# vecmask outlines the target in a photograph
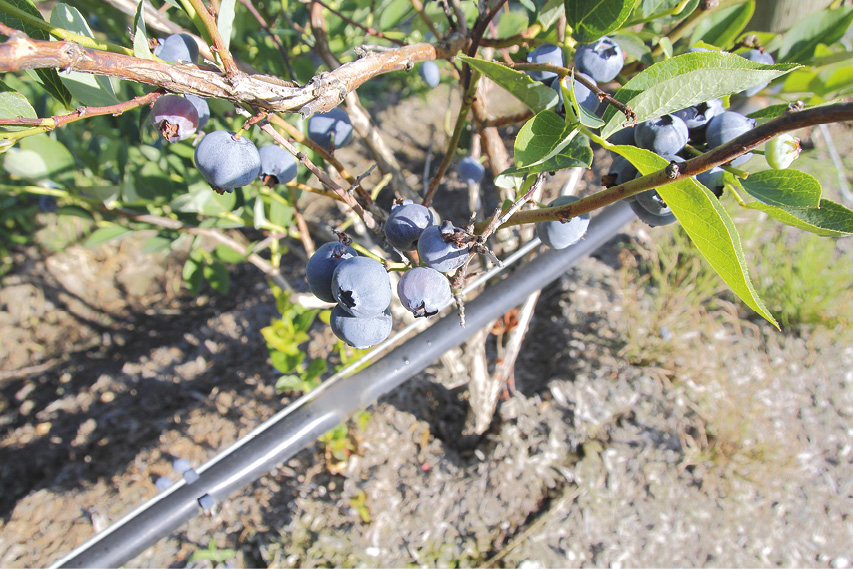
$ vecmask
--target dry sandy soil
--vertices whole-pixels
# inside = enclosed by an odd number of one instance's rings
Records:
[[[321,445],[314,445],[223,504],[215,517],[199,517],[125,566],[405,566],[807,566],[845,568],[853,561],[853,349],[843,328],[800,327],[780,333],[754,318],[722,291],[707,299],[687,295],[669,303],[643,278],[652,240],[664,239],[671,229],[652,230],[634,221],[625,232],[542,292],[515,370],[515,390],[499,405],[489,431],[478,437],[463,434],[469,406],[466,387],[437,363],[371,407],[366,425],[352,429],[359,451],[332,474]],[[20,250],[0,293],[0,567],[46,566],[156,492],[157,477],[177,478],[170,463],[179,456],[198,466],[284,406],[290,400],[274,391],[276,376],[258,331],[277,315],[268,286],[251,266],[232,270],[233,291],[226,297],[208,291],[198,300],[179,292],[181,255],[143,255],[139,238],[89,249],[76,245],[52,255],[34,247]],[[429,136],[410,136],[405,162],[421,168]],[[225,555],[218,561],[192,555],[212,545]],[[301,260],[292,258],[290,279],[301,284]],[[425,101],[395,112],[429,114]],[[315,342],[328,341],[329,332],[317,322]],[[395,110],[383,122],[392,131]]]

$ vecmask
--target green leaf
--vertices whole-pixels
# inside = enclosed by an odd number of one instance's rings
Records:
[[[780,222],[826,237],[843,237],[853,234],[853,212],[838,203],[821,198],[819,208],[794,208],[776,207],[758,202],[747,203],[748,208],[763,211]]]
[[[34,75],[48,93],[56,99],[67,109],[71,109],[72,96],[63,85],[55,69],[37,69],[29,72]],[[48,32],[4,11],[0,10],[0,21],[13,28],[21,30],[34,39],[41,40],[51,40]],[[35,19],[42,21],[44,20],[37,8],[28,0],[6,0],[9,4],[30,15]]]
[[[157,252],[169,248],[173,242],[173,239],[159,235],[155,235],[147,240],[143,245],[142,252],[146,254]]]
[[[0,118],[15,118],[20,117],[33,119],[38,118],[35,111],[27,99],[0,80]],[[23,126],[17,126],[5,125],[0,127],[0,130],[5,131],[18,130],[29,127]]]
[[[456,57],[468,63],[472,67],[496,83],[518,99],[535,113],[555,107],[558,102],[557,92],[539,81],[535,81],[526,74],[500,64],[473,58],[461,54]]]
[[[223,294],[227,294],[230,288],[230,278],[226,267],[222,262],[215,260],[211,263],[204,266],[203,273],[204,277],[210,284],[213,289]]]
[[[593,158],[593,152],[589,145],[589,139],[585,136],[575,136],[569,144],[555,155],[542,162],[529,167],[512,167],[502,172],[499,176],[522,177],[526,174],[535,174],[543,172],[552,172],[573,167],[590,168]],[[512,182],[510,186],[498,186],[501,187],[516,187],[516,183]]]
[[[282,202],[276,199],[272,199],[270,203],[270,209],[269,218],[270,222],[283,227],[290,227],[293,220],[293,208],[289,205]]]
[[[502,39],[514,36],[524,31],[528,26],[528,18],[527,13],[523,10],[510,10],[506,9],[502,13],[497,28],[497,38]]]
[[[768,170],[752,173],[746,178],[740,180],[741,187],[754,198],[767,205],[794,208],[818,208],[820,203],[821,189],[819,181],[807,173],[795,170],[787,169],[785,170]]]
[[[133,23],[134,34],[133,39],[133,49],[135,57],[149,60],[153,59],[150,49],[146,29],[144,17],[144,0],[141,0],[138,4]]]
[[[288,374],[280,377],[276,382],[275,387],[276,391],[280,393],[284,391],[302,391],[303,383],[302,379],[298,375]]]
[[[84,105],[95,106],[105,106],[114,104],[120,101],[115,94],[112,84],[107,77],[68,70],[62,73],[59,78],[63,84],[74,97]],[[59,2],[53,9],[49,21],[54,25],[87,37],[95,38],[82,14],[74,7]]]
[[[686,16],[685,10],[690,4],[689,0],[640,0],[636,6],[632,20],[649,21],[669,15],[675,15]]]
[[[560,82],[561,93],[563,97],[563,101],[570,101],[572,105],[568,106],[564,105],[567,114],[566,119],[567,122],[578,122],[585,126],[596,129],[600,128],[604,123],[599,117],[584,107],[580,106],[575,93],[574,72],[571,76]]]
[[[515,165],[520,168],[528,168],[543,162],[555,156],[567,146],[578,132],[574,126],[566,124],[564,119],[552,111],[546,110],[539,113],[528,121],[521,129],[514,143]]]
[[[732,290],[750,307],[778,328],[778,324],[759,297],[749,277],[745,256],[739,235],[729,215],[715,196],[691,177],[660,187],[656,189],[678,220],[699,251]],[[665,168],[669,164],[666,160],[650,151],[631,146],[613,145],[608,149],[621,155],[631,162],[643,176]]]
[[[182,212],[193,212],[202,213],[208,215],[217,215],[231,211],[236,203],[236,196],[232,193],[227,193],[220,196],[208,188],[204,188],[188,193],[179,195],[171,201],[171,205],[172,209]]]
[[[691,45],[701,41],[716,46],[725,48],[731,46],[748,24],[755,8],[754,0],[737,4],[714,12],[699,22],[694,31],[691,40]]]
[[[568,25],[572,28],[574,38],[581,43],[589,43],[615,30],[619,29],[628,18],[633,10],[637,0],[565,0],[565,10]]]
[[[53,179],[58,180],[73,180],[74,158],[61,142],[51,139],[46,133],[22,139],[18,148],[9,150],[6,154],[4,160],[4,166],[9,173],[25,179],[36,181]]]
[[[243,255],[231,248],[225,245],[220,245],[213,251],[216,257],[226,263],[235,264],[242,262],[244,259]]]
[[[132,230],[126,227],[115,225],[111,225],[109,226],[100,228],[96,230],[85,240],[84,245],[90,247],[115,239],[128,237]]]
[[[538,12],[538,21],[546,31],[548,29],[565,13],[565,5],[564,0],[548,0],[542,8]]]
[[[809,63],[813,56],[819,43],[830,45],[840,39],[853,21],[853,5],[830,10],[823,10],[811,15],[794,25],[783,37],[776,57],[777,61]]]
[[[772,80],[796,68],[795,64],[762,65],[730,53],[716,52],[695,52],[683,54],[655,64],[635,76],[616,92],[615,99],[628,105],[637,115],[637,121],[642,122],[687,107],[742,91],[750,87]],[[602,137],[606,138],[614,132],[624,127],[628,120],[611,105],[606,110],[603,117],[607,124],[602,131]]]
[[[217,27],[221,36],[226,49],[230,49],[230,44],[235,14],[235,6],[236,0],[221,0],[219,10],[217,16]]]
[[[378,21],[378,30],[384,31],[396,28],[401,21],[413,10],[410,0],[394,0],[379,11],[380,15]]]

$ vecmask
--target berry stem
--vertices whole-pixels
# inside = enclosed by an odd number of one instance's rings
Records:
[[[220,59],[224,68],[226,75],[230,78],[235,76],[240,73],[235,61],[224,41],[219,30],[211,8],[205,6],[203,0],[183,0],[191,5],[203,25],[202,31],[206,31],[213,45],[213,49]]]

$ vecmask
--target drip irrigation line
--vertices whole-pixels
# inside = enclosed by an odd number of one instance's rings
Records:
[[[481,328],[524,301],[529,295],[555,280],[581,259],[597,249],[617,234],[621,227],[636,217],[626,203],[618,202],[592,218],[586,239],[564,250],[549,250],[534,259],[466,304],[466,327],[462,328],[455,313],[448,314],[432,326],[390,351],[370,366],[348,377],[341,375],[302,397],[203,466],[198,469],[198,479],[189,484],[186,477],[167,490],[142,505],[55,563],[50,567],[119,567],[164,537],[172,533],[200,513],[215,514],[215,505],[256,480],[316,441],[318,437],[340,424],[355,412],[373,403],[380,397],[427,367],[448,350],[461,344]]]

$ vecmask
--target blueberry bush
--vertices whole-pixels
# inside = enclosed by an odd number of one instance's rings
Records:
[[[508,251],[500,234],[517,233],[520,225],[537,224],[536,235],[551,248],[570,247],[584,236],[590,213],[621,200],[628,200],[640,219],[653,227],[679,222],[699,252],[744,304],[777,326],[751,279],[731,209],[758,209],[781,223],[833,239],[853,233],[853,211],[824,197],[818,180],[794,168],[802,147],[791,130],[853,119],[853,49],[849,32],[853,4],[837,0],[783,30],[753,30],[754,0],[435,0],[354,0],[265,3],[248,0],[154,0],[127,14],[111,3],[0,0],[0,146],[4,168],[0,194],[2,232],[20,243],[39,207],[49,215],[76,215],[98,222],[87,243],[95,244],[140,230],[158,230],[146,248],[153,251],[192,241],[183,274],[188,289],[197,294],[204,282],[224,294],[229,288],[228,264],[249,262],[265,273],[275,288],[282,317],[262,332],[287,389],[307,390],[326,369],[324,362],[308,362],[299,347],[318,313],[344,343],[364,349],[383,341],[392,331],[392,290],[415,317],[430,317],[452,303],[470,273]],[[421,192],[410,184],[395,153],[406,141],[389,141],[366,108],[380,108],[403,96],[420,96],[443,83],[461,95],[461,109],[450,120],[439,164],[426,164]],[[562,169],[593,167],[593,149],[600,147],[604,173],[598,191],[539,203],[542,188]],[[343,224],[309,216],[302,206],[308,193],[346,208],[351,218]],[[356,142],[367,152],[382,178],[352,171],[336,151]],[[525,111],[498,117],[490,111],[486,82],[497,85],[522,105]],[[280,271],[283,255],[295,248],[303,252],[307,286],[286,283]],[[449,185],[466,184],[480,218],[450,219],[438,214],[461,210]],[[298,308],[289,298],[293,288],[313,291],[319,308]],[[372,237],[362,245],[343,229],[356,221]],[[201,247],[206,238],[219,244],[212,252]],[[481,210],[488,201],[500,204],[494,212]],[[511,138],[502,127],[518,125]],[[396,288],[388,274],[401,273]]]

